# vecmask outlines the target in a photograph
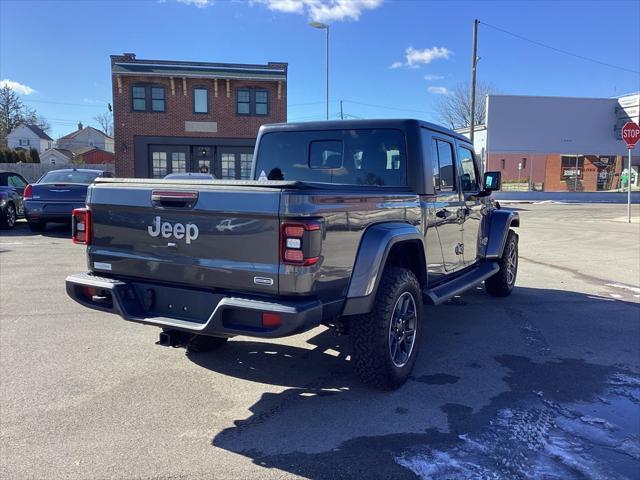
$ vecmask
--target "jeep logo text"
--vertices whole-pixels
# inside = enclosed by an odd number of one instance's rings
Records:
[[[173,236],[174,238],[179,240],[184,238],[187,244],[189,244],[197,239],[199,235],[199,231],[196,224],[188,223],[186,225],[179,223],[172,224],[168,222],[161,222],[160,216],[156,216],[152,225],[148,227],[148,234],[153,237],[157,237],[160,235],[164,238],[169,238]]]

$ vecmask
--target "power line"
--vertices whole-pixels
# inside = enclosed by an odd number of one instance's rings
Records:
[[[595,59],[561,49],[523,36],[484,22],[478,22],[481,24],[524,41],[526,41],[542,47],[550,49],[556,52],[577,58],[594,63],[640,75],[640,71],[630,69],[616,65],[611,64]]]
[[[37,103],[54,104],[58,105],[77,106],[92,108],[102,107],[102,104],[84,104],[64,102],[60,102],[43,100],[23,99],[24,102],[31,103]],[[109,102],[104,102],[106,106]]]
[[[372,104],[345,99],[344,102],[365,106],[390,110],[409,112],[419,113],[426,114],[430,114],[430,112],[422,110],[413,109],[409,109],[397,107],[393,107],[381,105]]]

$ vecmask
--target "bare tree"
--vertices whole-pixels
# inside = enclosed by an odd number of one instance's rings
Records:
[[[113,137],[113,117],[112,113],[108,111],[95,116],[94,119],[99,125],[104,133],[105,133],[109,136]]]
[[[6,136],[15,128],[22,123],[34,124],[45,131],[49,131],[50,127],[48,122],[34,110],[24,105],[17,94],[6,84],[0,90],[0,143],[6,143]]]
[[[464,128],[470,126],[470,88],[468,84],[460,84],[450,94],[442,97],[435,107],[436,112],[440,121],[445,125],[452,129]],[[478,82],[476,86],[476,101],[474,119],[474,125],[481,125],[485,123],[486,119],[486,101],[487,95],[497,93],[497,90],[492,85]]]

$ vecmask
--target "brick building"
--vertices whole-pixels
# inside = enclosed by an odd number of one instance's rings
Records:
[[[287,63],[270,63],[264,65],[230,64],[136,59],[135,54],[111,55],[116,175],[127,177],[162,177],[168,173],[187,172],[201,172],[212,173],[218,178],[247,178],[250,173],[254,145],[259,127],[266,123],[287,122]]]

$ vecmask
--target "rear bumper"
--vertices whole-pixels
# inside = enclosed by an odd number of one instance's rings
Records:
[[[260,298],[245,296],[231,296],[227,294],[201,290],[132,281],[123,281],[85,273],[68,276],[66,280],[66,289],[69,296],[77,302],[86,307],[120,315],[124,320],[199,334],[215,336],[227,336],[242,335],[269,338],[283,337],[303,332],[320,325],[322,321],[324,305],[318,299],[270,302]],[[264,328],[261,323],[263,312],[279,314],[281,319],[280,325],[272,328]],[[88,297],[87,288],[97,289],[97,294]]]
[[[86,207],[84,201],[64,203],[46,202],[29,200],[24,202],[24,214],[28,221],[48,220],[47,221],[71,222],[71,214],[73,209]]]

